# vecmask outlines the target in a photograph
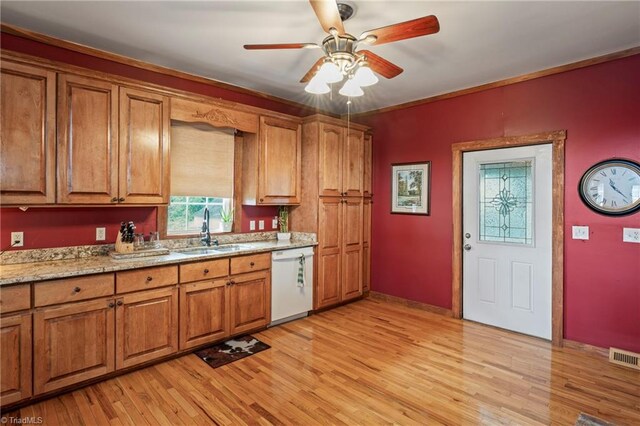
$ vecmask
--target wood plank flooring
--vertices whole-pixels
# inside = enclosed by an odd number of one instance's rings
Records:
[[[553,349],[548,342],[383,301],[365,300],[257,333],[256,337],[272,346],[269,350],[214,370],[194,355],[189,355],[87,387],[4,415],[18,417],[42,417],[45,425],[134,425],[283,424],[312,425],[316,424],[489,425],[573,425],[581,411],[620,425],[640,425],[640,372],[611,365],[603,357],[567,348]]]

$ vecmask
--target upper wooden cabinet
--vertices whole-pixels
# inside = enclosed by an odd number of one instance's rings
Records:
[[[364,134],[362,130],[343,127],[335,124],[320,122],[317,129],[319,167],[318,171],[319,187],[319,196],[363,196],[364,150]]]
[[[369,134],[364,134],[364,165],[363,194],[365,197],[369,197],[373,196],[373,188],[372,155],[372,136]]]
[[[121,87],[119,92],[120,97],[119,144],[120,148],[119,159],[119,202],[129,204],[157,204],[168,203],[169,199],[170,160],[169,155],[169,132],[170,128],[169,107],[169,98],[152,92]]]
[[[46,69],[18,64],[3,59],[0,82],[0,204],[6,205],[13,204],[50,204],[55,202],[55,73]]]
[[[72,75],[61,74],[58,81],[58,176],[57,187],[58,203],[83,204],[106,204],[118,202],[118,86],[109,82]]]
[[[343,160],[342,164],[343,172],[342,187],[344,196],[363,196],[364,150],[364,135],[363,131],[354,129],[344,129],[343,138]]]
[[[258,135],[246,133],[243,138],[242,161],[242,197],[244,205],[295,205],[300,203],[301,179],[301,125],[298,121],[261,116]]]

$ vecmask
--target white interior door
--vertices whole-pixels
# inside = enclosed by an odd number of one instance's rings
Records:
[[[551,340],[552,258],[552,144],[539,145],[463,153],[463,318]]]

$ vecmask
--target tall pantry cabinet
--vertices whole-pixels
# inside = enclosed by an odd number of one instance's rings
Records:
[[[292,208],[290,215],[291,228],[297,231],[318,233],[318,244],[316,266],[314,309],[322,309],[361,296],[363,292],[363,280],[365,275],[364,266],[370,262],[363,260],[366,222],[364,217],[365,189],[371,190],[365,183],[365,169],[370,166],[365,164],[365,134],[367,127],[320,115],[306,117],[303,122],[302,137],[302,205]]]

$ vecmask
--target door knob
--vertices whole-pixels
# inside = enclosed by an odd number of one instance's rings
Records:
[[[466,251],[470,251],[471,249],[471,245],[469,244],[465,244],[463,247],[464,250]]]

